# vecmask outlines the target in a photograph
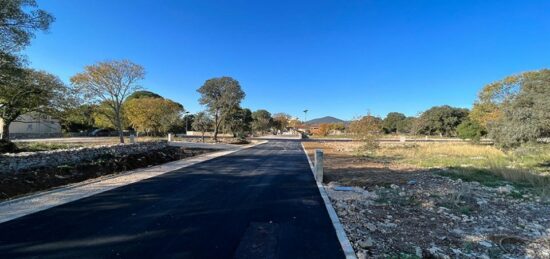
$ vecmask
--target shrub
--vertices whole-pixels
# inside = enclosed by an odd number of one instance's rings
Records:
[[[457,128],[457,133],[460,138],[465,139],[470,139],[475,142],[478,142],[481,138],[482,136],[486,135],[485,129],[479,124],[476,122],[470,120],[466,120],[461,123]]]
[[[8,140],[0,140],[0,153],[10,153],[17,152],[18,150],[17,146],[12,142]]]

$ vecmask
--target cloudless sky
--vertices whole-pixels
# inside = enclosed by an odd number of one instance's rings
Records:
[[[79,0],[38,0],[39,6],[57,17],[48,33],[39,33],[25,52],[32,66],[56,74],[66,82],[86,65],[105,60],[128,59],[145,67],[147,74],[142,84],[147,89],[179,102],[192,112],[200,111],[197,89],[210,77],[230,76],[238,80],[246,93],[242,106],[254,110],[264,108],[273,113],[284,112],[303,118],[303,109],[309,109],[308,119],[329,115],[344,119],[350,119],[368,113],[383,116],[392,110],[414,115],[432,106],[445,104],[470,108],[480,88],[486,84],[511,74],[550,67],[550,1],[450,1],[393,1],[385,0],[305,1],[267,0],[233,1]]]

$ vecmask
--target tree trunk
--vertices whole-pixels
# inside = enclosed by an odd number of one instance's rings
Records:
[[[8,141],[9,139],[9,128],[10,124],[12,123],[4,120],[4,123],[2,127],[2,134],[1,139],[4,140]]]
[[[214,142],[217,143],[217,137],[219,125],[219,117],[216,112],[215,119],[214,131],[213,138]]]
[[[120,143],[124,143],[124,139],[122,125],[121,116],[120,112],[121,113],[120,109],[119,109],[115,111],[116,121],[116,125],[118,132]]]

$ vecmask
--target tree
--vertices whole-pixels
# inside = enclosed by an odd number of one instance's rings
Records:
[[[270,128],[272,124],[272,119],[271,115],[267,110],[261,109],[252,113],[253,122],[252,123],[252,129],[256,132],[260,132],[261,134],[265,134]]]
[[[114,112],[111,105],[108,104],[108,101],[104,101],[98,104],[91,104],[93,107],[92,118],[94,122],[94,127],[108,129],[116,129],[116,124]],[[127,117],[124,113],[124,108],[121,112],[122,128],[127,128],[129,125]]]
[[[323,123],[319,125],[319,131],[318,129],[319,135],[323,136],[327,136],[329,133],[331,129],[331,124],[327,123]]]
[[[337,123],[332,123],[330,127],[331,130],[338,130],[342,131],[346,129],[345,124],[343,122],[339,122]]]
[[[60,123],[64,131],[69,132],[74,132],[92,130],[95,124],[94,117],[94,111],[97,106],[85,104],[83,105],[79,105],[75,107],[71,107],[63,111],[62,115],[60,117]]]
[[[126,100],[127,101],[134,99],[147,98],[156,98],[165,99],[161,96],[153,92],[144,90],[139,90],[141,91],[136,91],[127,97]]]
[[[192,126],[195,130],[200,131],[202,134],[202,142],[204,142],[205,132],[206,132],[212,128],[213,121],[212,120],[208,115],[206,112],[200,112],[195,115],[195,117]]]
[[[141,89],[138,82],[144,78],[145,74],[143,67],[127,60],[115,61],[102,62],[85,67],[84,72],[79,73],[71,78],[71,82],[82,95],[86,99],[91,103],[97,103],[102,102],[109,106],[113,113],[104,113],[115,126],[118,131],[120,142],[124,144],[123,131],[123,119],[122,112],[124,100],[135,91]]]
[[[46,31],[54,20],[54,17],[46,11],[37,8],[38,6],[35,0],[2,0],[0,3],[0,51],[9,53],[10,52],[18,51],[29,44],[31,39],[34,37],[34,32],[38,30]]]
[[[396,112],[391,112],[387,114],[386,118],[384,118],[383,123],[383,128],[386,133],[398,133],[402,131],[404,127],[404,121],[406,120],[406,116],[404,114]]]
[[[273,115],[273,124],[276,129],[282,131],[286,130],[289,126],[289,122],[291,118],[291,116],[285,113],[277,113]]]
[[[181,121],[181,113],[184,111],[181,105],[170,100],[161,98],[156,98],[146,97],[144,98],[135,98],[125,102],[124,105],[124,110],[130,125],[138,131],[149,133],[153,132],[156,133],[166,133],[176,124]]]
[[[475,121],[487,129],[492,123],[496,122],[501,118],[503,105],[515,97],[521,90],[521,85],[530,74],[538,72],[527,72],[521,74],[509,76],[501,80],[485,85],[478,94],[478,98],[474,104],[472,111],[470,115],[471,119]]]
[[[363,148],[370,151],[378,147],[377,137],[381,133],[382,129],[382,120],[379,118],[369,114],[364,116],[359,119],[352,121],[349,126],[349,132],[352,133],[355,138],[365,143]]]
[[[231,112],[229,116],[227,116],[223,126],[236,137],[240,139],[245,139],[246,135],[251,132],[251,124],[253,120],[251,111],[249,109],[245,108],[236,107],[234,111]]]
[[[420,117],[418,121],[419,125],[419,133],[431,135],[435,134],[439,134],[441,136],[456,136],[456,129],[458,125],[462,123],[467,118],[469,113],[467,109],[461,108],[457,108],[446,105],[442,106],[436,106],[429,109],[423,113]]]
[[[470,120],[466,118],[459,126],[458,124],[457,131],[458,137],[459,137],[463,139],[469,139],[475,142],[476,142],[480,141],[481,137],[485,135],[486,135],[485,128],[475,121]]]
[[[534,142],[539,138],[546,137],[550,137],[550,107],[549,103],[550,97],[550,70],[544,69],[539,71],[527,72],[517,76],[514,87],[515,91],[506,94],[503,101],[497,104],[499,108],[500,114],[498,119],[488,124],[489,136],[494,139],[495,143],[499,146],[505,148],[510,148],[519,146],[524,143],[530,142]]]
[[[199,100],[200,104],[207,106],[210,113],[214,119],[214,136],[213,134],[214,141],[217,141],[217,137],[221,124],[225,119],[235,108],[239,106],[241,101],[245,96],[238,81],[230,77],[222,77],[218,78],[213,78],[206,81],[197,91],[201,94],[201,98]]]
[[[69,101],[70,91],[57,77],[46,72],[29,69],[16,69],[8,65],[4,66],[0,65],[0,69],[2,73],[2,77],[0,80],[0,117],[3,121],[3,129],[2,140],[9,140],[9,127],[19,116],[24,114],[35,115],[39,113],[53,115],[61,112]]]

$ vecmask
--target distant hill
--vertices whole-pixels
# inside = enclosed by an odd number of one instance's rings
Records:
[[[348,124],[348,122],[334,117],[329,116],[325,116],[325,117],[313,119],[306,122],[306,124],[310,125],[313,124],[317,124],[330,123],[328,124],[335,123],[341,123]]]

